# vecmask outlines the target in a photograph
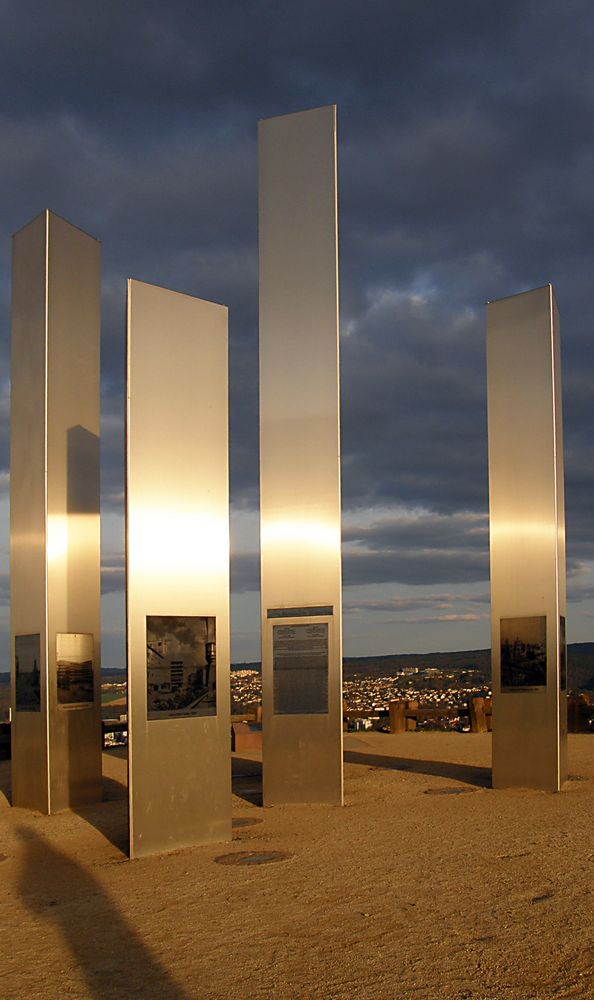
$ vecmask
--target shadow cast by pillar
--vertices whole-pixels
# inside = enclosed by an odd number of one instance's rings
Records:
[[[120,852],[127,857],[129,852],[129,831],[128,798],[126,789],[120,782],[103,776],[103,798],[101,802],[73,807],[72,811],[100,833]]]
[[[242,757],[232,756],[232,788],[233,794],[256,806],[262,806],[263,802],[262,783],[262,765],[260,761]]]
[[[0,760],[0,795],[4,795],[9,803],[12,801],[12,783],[11,762],[9,758],[5,760]]]
[[[129,853],[129,830],[128,793],[126,785],[115,778],[109,777],[103,772],[102,781],[102,796],[101,801],[77,805],[72,807],[72,811],[100,833],[119,851],[127,857]],[[110,756],[126,759],[128,751],[127,746],[110,748],[103,751],[103,757]]]
[[[344,751],[344,762],[389,770],[417,773],[433,777],[441,777],[484,788],[492,788],[492,783],[491,769],[477,766],[441,761],[430,761],[408,758],[369,754],[356,751]]]
[[[20,826],[17,830],[22,842],[23,853],[19,884],[20,895],[26,907],[38,920],[51,922],[60,932],[86,982],[89,996],[102,1000],[114,990],[122,996],[159,996],[160,1000],[190,1000],[190,995],[176,983],[168,971],[122,914],[118,906],[94,876],[31,829]]]

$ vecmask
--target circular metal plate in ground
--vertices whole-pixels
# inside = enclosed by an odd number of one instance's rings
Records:
[[[475,790],[470,788],[449,787],[444,788],[431,788],[425,790],[425,794],[436,795],[450,795],[471,793]]]
[[[219,856],[214,859],[216,863],[224,865],[259,865],[281,861],[288,860],[292,857],[291,853],[278,851],[244,851]]]
[[[237,817],[232,819],[232,829],[239,829],[252,826],[261,823],[262,819],[258,818],[244,817]]]

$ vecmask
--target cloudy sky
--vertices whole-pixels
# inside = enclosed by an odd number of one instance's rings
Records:
[[[231,486],[233,510],[233,658],[259,657],[257,387],[257,120],[328,103],[338,104],[342,374],[345,646],[346,655],[485,647],[489,644],[485,320],[485,301],[553,282],[561,314],[564,388],[570,642],[594,638],[594,529],[589,511],[594,493],[592,422],[594,290],[594,18],[589,0],[416,0],[368,1],[207,0],[101,0],[0,0],[0,95],[1,611],[0,669],[7,669],[10,235],[47,206],[103,241],[103,392],[102,483],[104,586],[104,666],[123,663],[123,383],[125,280],[128,275],[229,304],[231,344]]]

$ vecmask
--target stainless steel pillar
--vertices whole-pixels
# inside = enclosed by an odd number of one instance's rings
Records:
[[[13,253],[11,447],[11,626],[13,646],[12,741],[13,804],[48,813],[101,798],[99,441],[100,367],[99,361],[100,243],[47,210],[14,236]]]
[[[138,281],[128,282],[127,533],[127,592],[130,852],[133,857],[231,838],[228,442],[227,308]]]
[[[565,650],[565,523],[561,384],[558,313],[551,285],[488,304],[487,310],[487,336],[493,692],[493,783],[495,787],[521,786],[558,791],[566,778],[566,738],[567,724]]]
[[[266,804],[289,802],[342,803],[342,692],[338,293],[336,146],[336,108],[332,106],[262,121],[259,128],[260,172],[260,411],[263,724],[264,798]]]

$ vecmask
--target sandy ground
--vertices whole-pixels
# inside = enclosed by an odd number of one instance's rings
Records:
[[[257,754],[235,758],[234,817],[260,820],[256,824],[236,829],[233,844],[197,848],[134,862],[126,861],[126,761],[115,750],[105,754],[105,802],[76,812],[47,817],[9,807],[9,763],[0,763],[1,998],[158,998],[162,1000],[261,998],[340,1000],[347,998],[521,998],[594,997],[594,737],[570,736],[570,769],[574,778],[561,794],[490,789],[490,736],[435,733],[388,735],[363,733],[346,737],[345,807],[259,807]],[[213,861],[221,852],[283,850],[291,859],[261,866],[221,866]],[[466,794],[433,794],[456,787]]]

